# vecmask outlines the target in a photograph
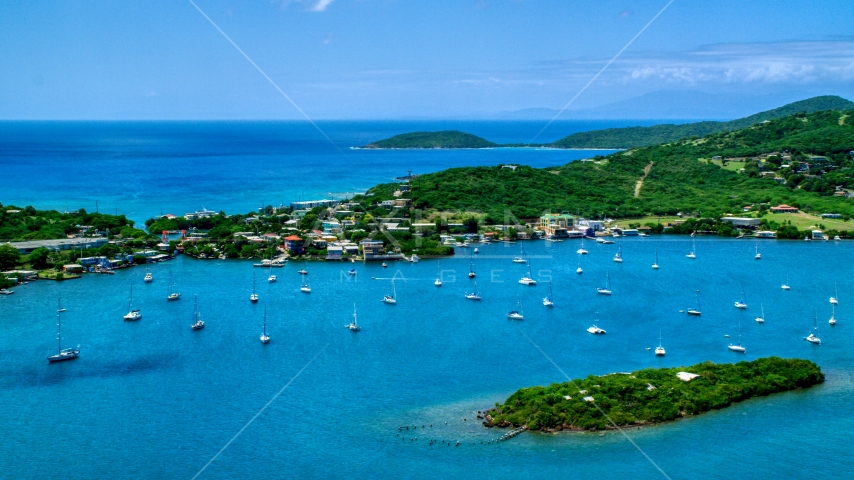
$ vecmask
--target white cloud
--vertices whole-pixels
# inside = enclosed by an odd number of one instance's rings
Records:
[[[321,12],[325,11],[330,4],[334,2],[334,0],[317,0],[309,9],[309,11],[316,12]]]

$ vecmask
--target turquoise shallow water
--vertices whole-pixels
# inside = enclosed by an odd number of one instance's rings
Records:
[[[357,280],[344,274],[351,264],[309,263],[311,295],[299,293],[299,264],[277,269],[278,283],[265,283],[266,273],[242,261],[197,261],[185,257],[152,266],[155,282],[144,285],[142,268],[58,283],[41,281],[17,289],[17,294],[0,298],[0,408],[2,476],[12,478],[192,478],[317,352],[322,352],[208,468],[200,478],[291,477],[440,477],[513,478],[533,474],[546,476],[663,478],[657,469],[622,435],[525,434],[498,445],[479,445],[503,432],[481,428],[471,411],[487,408],[520,387],[564,380],[559,371],[526,339],[526,335],[572,377],[649,367],[687,365],[706,360],[725,362],[774,355],[812,359],[824,369],[828,382],[816,388],[754,400],[689,420],[626,433],[671,478],[730,478],[734,468],[754,478],[803,477],[850,478],[854,467],[846,446],[852,441],[852,320],[850,267],[854,251],[847,242],[761,242],[762,260],[753,260],[754,242],[698,238],[696,261],[685,258],[691,243],[684,237],[628,238],[623,244],[624,264],[611,261],[617,246],[588,244],[581,275],[575,274],[577,241],[524,243],[541,284],[531,288],[516,284],[525,268],[510,261],[520,246],[482,245],[476,259],[480,304],[461,297],[470,288],[467,253],[440,262],[449,271],[441,288],[433,287],[437,261],[358,265]],[[55,301],[60,294],[68,311],[63,318],[65,343],[81,345],[81,357],[73,361],[50,365],[44,359],[55,347]],[[136,323],[122,322],[130,284],[145,318]],[[727,351],[725,334],[736,336],[740,314],[746,356]],[[194,293],[208,326],[198,333],[189,330]],[[703,317],[688,317],[678,311],[694,305],[693,290],[701,289]],[[814,308],[818,309],[820,348],[802,340],[812,326]],[[168,304],[164,297],[170,271],[184,297]],[[835,281],[839,289],[838,326],[827,326]],[[356,301],[363,331],[355,334],[344,329]],[[504,317],[520,296],[526,319],[515,323]],[[553,281],[556,306],[550,310],[541,305],[549,276]],[[264,346],[258,341],[265,304],[272,343]],[[658,359],[646,348],[655,346],[661,329],[668,356]],[[380,303],[396,275],[397,307]],[[743,281],[749,307],[746,313],[733,308]],[[595,294],[609,270],[614,296]],[[259,304],[249,304],[253,271],[258,274]],[[608,335],[593,337],[584,331],[596,319]],[[396,436],[399,425],[420,425],[417,432]],[[462,442],[460,446],[428,445],[429,438]],[[755,324],[760,302],[765,306],[766,324]],[[657,248],[661,270],[650,269]],[[789,273],[790,292],[779,288]]]

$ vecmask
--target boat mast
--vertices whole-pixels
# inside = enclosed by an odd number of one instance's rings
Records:
[[[58,330],[57,336],[58,348],[58,354],[61,353],[61,315],[62,311],[61,304],[61,299],[62,298],[58,299],[57,318],[58,324],[57,322]]]

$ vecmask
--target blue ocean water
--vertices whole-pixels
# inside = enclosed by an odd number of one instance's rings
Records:
[[[142,267],[62,282],[36,281],[0,298],[0,478],[191,478],[216,456],[198,478],[295,477],[367,478],[515,478],[527,476],[593,478],[692,478],[731,478],[734,473],[760,479],[791,477],[851,478],[854,463],[846,448],[854,438],[852,363],[852,248],[848,242],[760,241],[761,261],[754,260],[754,241],[698,238],[696,261],[685,258],[691,243],[687,237],[625,238],[622,265],[611,261],[618,245],[585,244],[590,254],[580,259],[584,274],[576,275],[578,241],[523,243],[540,285],[526,288],[516,283],[526,268],[510,261],[521,245],[482,245],[475,261],[481,303],[462,298],[475,285],[467,276],[470,255],[462,248],[455,258],[408,263],[356,264],[357,278],[345,274],[352,264],[308,263],[312,294],[299,293],[301,264],[277,269],[278,283],[266,283],[266,272],[245,261],[199,261],[184,257],[153,265],[154,283],[144,284]],[[821,366],[828,380],[818,387],[754,400],[680,422],[625,432],[634,444],[619,434],[524,434],[501,444],[481,445],[504,431],[484,429],[474,415],[522,387],[566,380],[551,361],[572,377],[651,367],[689,365],[703,361],[728,362],[770,355],[811,359]],[[147,203],[127,197],[128,172],[138,174],[153,156],[114,156],[118,133],[102,158],[92,146],[79,147],[79,164],[115,165],[92,176],[121,179],[116,184],[71,184],[63,189],[68,194],[103,187],[103,197],[148,215]],[[69,152],[53,155],[55,139],[29,146],[32,158],[13,168],[31,182],[21,186],[4,175],[3,191],[30,198],[38,207],[39,164],[59,169]],[[214,156],[228,168],[192,170],[209,138],[189,148],[183,133],[180,147],[192,160],[174,166],[185,174],[199,172],[198,183],[230,186],[264,179],[247,175],[234,185],[227,174],[247,166],[245,156]],[[481,151],[454,152],[379,152],[373,172],[397,175],[399,161],[410,153],[424,162],[471,164],[499,159]],[[171,205],[242,210],[255,206],[253,194],[241,208],[225,202],[241,195],[227,188],[219,195],[186,187],[169,197]],[[63,315],[63,345],[81,345],[81,357],[50,366],[44,358],[55,351],[55,304],[59,296],[68,312]],[[131,285],[144,319],[134,323],[122,322]],[[545,163],[566,152],[503,152],[499,154]],[[203,331],[190,331],[194,294],[207,325]],[[303,153],[339,192],[334,174],[322,170],[324,153]],[[164,300],[170,273],[184,297],[176,303]],[[704,315],[692,318],[678,312],[692,306],[699,288]],[[822,346],[803,341],[813,324],[816,310]],[[838,287],[837,326],[827,326],[835,283]],[[395,307],[380,303],[394,279],[399,302]],[[505,318],[520,298],[526,320],[516,323]],[[271,344],[264,346],[258,340],[266,307]],[[362,332],[345,330],[355,303]],[[745,356],[726,349],[740,329]],[[668,354],[660,359],[646,349],[656,347],[660,331]],[[556,304],[552,309],[541,306],[551,280]],[[747,312],[733,308],[743,284],[748,305]],[[614,295],[595,294],[609,273]],[[594,337],[585,331],[595,320],[608,334]],[[256,274],[260,303],[248,302]],[[170,174],[165,168],[144,174],[149,179]],[[46,189],[45,197],[60,201],[63,192]],[[432,285],[440,267],[444,272],[444,286]],[[176,162],[177,154],[164,155],[161,166]],[[342,178],[359,178],[351,169],[342,169]],[[753,321],[763,305],[766,323]],[[657,250],[661,269],[650,269]],[[278,156],[258,155],[272,165]],[[419,426],[399,434],[401,425]],[[791,291],[779,288],[788,279]]]
[[[460,129],[500,143],[530,142],[545,122],[469,121],[447,122],[408,121],[332,122],[317,123],[331,141],[305,122],[0,122],[0,202],[66,210],[86,209],[107,212],[123,212],[138,222],[162,213],[184,214],[204,208],[242,214],[267,204],[287,204],[298,199],[343,198],[411,172],[427,173],[452,167],[519,163],[539,167],[558,165],[609,151],[529,149],[426,151],[386,151],[350,149],[408,131]],[[552,141],[573,132],[599,128],[656,123],[652,121],[636,122],[598,121],[563,121],[552,124],[537,141]]]

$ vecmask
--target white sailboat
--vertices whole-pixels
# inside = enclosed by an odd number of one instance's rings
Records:
[[[197,298],[194,294],[194,298],[193,319],[192,317],[193,322],[191,325],[191,330],[199,330],[205,327],[205,322],[201,319],[201,314],[197,308]]]
[[[580,247],[577,251],[577,254],[581,255],[586,254],[588,254],[588,252],[584,247],[584,237],[582,237],[581,242],[581,249]]]
[[[622,240],[621,242],[617,252],[614,257],[613,261],[617,263],[621,263],[623,262],[622,255]]]
[[[829,324],[832,326],[836,325],[837,321],[835,318],[835,305],[832,305],[832,315],[830,319],[829,320]]]
[[[437,287],[441,287],[443,283],[441,279],[441,273],[440,262],[437,261],[437,277],[435,281],[434,280],[434,285]]]
[[[361,330],[357,323],[356,306],[355,302],[354,304],[353,321],[348,325],[346,326],[350,331],[357,332]]]
[[[262,344],[267,344],[270,340],[270,336],[267,334],[266,329],[266,317],[267,319],[266,310],[266,304],[264,308],[263,324],[263,328],[262,333],[260,337],[260,340]]]
[[[474,291],[471,293],[467,293],[465,294],[465,298],[469,300],[473,300],[477,301],[481,300],[481,298],[477,292],[477,283],[475,280],[474,287]]]
[[[581,256],[579,254],[577,257],[577,267],[576,272],[577,274],[581,274],[583,273],[583,269],[580,266],[580,260]]]
[[[299,269],[298,273],[302,275],[306,275],[308,274],[307,267],[307,261],[306,263],[305,261],[304,266],[300,271]]]
[[[256,293],[256,289],[255,274],[253,270],[253,289],[251,294],[250,295],[250,302],[257,302],[259,298],[258,294]]]
[[[153,276],[148,268],[147,270],[146,268],[146,273],[144,277],[144,281],[145,283],[149,283],[153,281]]]
[[[470,252],[470,270],[468,274],[469,279],[470,278],[474,278],[476,275],[474,268],[473,261],[473,256]]]
[[[658,251],[656,248],[655,257],[655,261],[652,265],[652,268],[655,269],[659,269],[658,260]]]
[[[517,305],[515,310],[512,310],[507,313],[507,318],[513,320],[523,320],[524,318],[523,314],[520,300],[517,295]]]
[[[277,281],[277,275],[273,274],[272,271],[272,255],[271,258],[268,276],[268,283],[272,283]]]
[[[830,298],[829,302],[834,305],[838,305],[838,291],[836,283],[835,284],[835,291],[834,296],[830,297]]]
[[[609,272],[606,271],[606,286],[597,288],[597,293],[605,295],[611,295],[612,293],[610,281]]]
[[[784,290],[790,290],[790,286],[788,280],[788,273],[787,275],[786,282],[780,287]]]
[[[549,293],[547,297],[543,298],[543,305],[547,307],[553,307],[554,305],[552,294],[552,284],[553,283],[549,282]]]
[[[524,248],[520,246],[520,256],[516,256],[512,259],[513,263],[527,263],[527,262],[524,257],[525,257]]]
[[[813,331],[806,337],[803,338],[809,342],[817,345],[821,345],[821,339],[817,336],[818,332],[817,323],[817,314],[814,308],[814,327]]]
[[[311,288],[308,281],[307,276],[304,281],[300,287],[300,291],[303,293],[311,293]]]
[[[741,320],[739,316],[738,327],[738,341],[736,345],[730,344],[728,347],[729,350],[739,353],[746,353],[746,349],[741,345]]]
[[[604,334],[608,333],[605,330],[598,327],[598,320],[594,320],[594,325],[588,328],[587,331],[588,333],[596,335]]]
[[[757,260],[761,259],[762,257],[761,253],[758,252],[758,245],[755,246],[756,250],[755,257],[753,257]]]
[[[132,294],[132,284],[130,290],[128,313],[123,317],[125,321],[136,321],[141,319],[142,315],[139,309],[133,309],[132,306],[133,295]]]
[[[382,302],[388,304],[392,305],[396,305],[397,302],[396,297],[396,293],[394,281],[392,280],[391,284],[392,286],[392,290],[393,290],[391,295],[385,295],[382,300]]]
[[[528,274],[520,279],[518,283],[529,286],[535,286],[537,281],[533,279],[531,269],[530,262],[528,262]]]
[[[660,331],[659,341],[659,345],[655,350],[655,355],[658,356],[663,356],[667,353],[666,352],[662,345],[661,341],[662,339],[661,333]]]
[[[743,309],[747,309],[746,299],[743,286],[743,282],[742,284],[741,293],[742,299],[739,301],[734,302],[735,309],[736,308]]]
[[[692,232],[691,236],[692,242],[692,248],[690,253],[686,255],[686,257],[692,259],[696,259],[696,253],[694,235]]]
[[[701,314],[701,310],[699,296],[699,290],[697,290],[696,293],[696,307],[692,309],[688,309],[687,312],[688,315],[693,315],[700,316]]]
[[[75,348],[62,349],[61,344],[61,313],[65,312],[65,309],[61,307],[61,299],[58,300],[57,317],[57,344],[58,350],[57,354],[46,357],[50,363],[73,359],[78,357],[79,353],[79,345]]]
[[[760,304],[761,314],[760,316],[759,316],[755,319],[757,323],[764,323],[765,321],[764,312],[764,308],[763,304]]]
[[[167,301],[174,301],[180,299],[181,294],[174,290],[174,286],[172,282],[172,275],[170,270],[169,281],[167,291]]]

